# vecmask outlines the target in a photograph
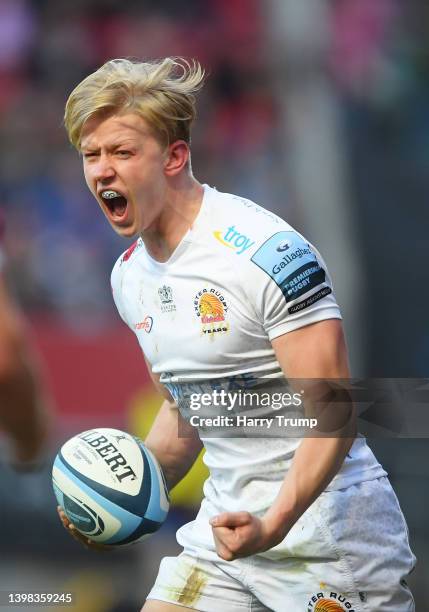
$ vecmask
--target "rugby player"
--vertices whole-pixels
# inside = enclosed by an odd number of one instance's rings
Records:
[[[151,63],[111,60],[76,86],[66,104],[65,123],[71,142],[82,155],[86,182],[113,230],[125,238],[138,237],[135,243],[119,258],[112,272],[112,294],[121,317],[136,335],[152,377],[165,399],[146,442],[162,465],[170,488],[182,479],[203,446],[210,475],[204,486],[204,498],[196,519],[180,528],[176,537],[184,551],[176,558],[163,558],[157,579],[142,610],[146,612],[166,612],[185,608],[209,612],[254,610],[303,611],[407,612],[415,608],[405,578],[414,566],[403,515],[385,473],[362,437],[356,437],[352,417],[338,427],[342,435],[302,437],[230,436],[213,437],[189,423],[189,396],[209,391],[247,388],[282,379],[311,381],[301,390],[312,392],[311,380],[342,379],[350,377],[340,315],[327,269],[319,252],[286,222],[252,201],[202,184],[192,174],[189,131],[195,116],[195,95],[203,83],[203,71],[197,62],[168,58]],[[64,526],[71,526],[62,512]]]
[[[48,409],[49,398],[43,383],[37,358],[29,341],[27,327],[21,312],[12,297],[6,282],[4,271],[6,257],[2,244],[4,223],[0,210],[0,432],[7,434],[11,447],[10,462],[17,470],[26,471],[41,468],[41,458],[47,443],[50,426],[50,409]]]

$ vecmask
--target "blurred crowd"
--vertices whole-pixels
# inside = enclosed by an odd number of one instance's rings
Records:
[[[345,207],[353,220],[352,233],[358,246],[354,256],[365,270],[364,299],[355,307],[363,315],[356,334],[368,334],[365,359],[369,376],[428,377],[429,347],[426,307],[429,297],[429,279],[427,275],[429,210],[425,201],[429,186],[429,3],[415,0],[185,0],[0,0],[0,214],[6,219],[5,247],[10,284],[26,312],[40,320],[44,315],[59,317],[61,327],[93,332],[109,326],[114,311],[109,282],[111,267],[128,244],[114,234],[85,186],[79,156],[69,144],[62,123],[65,100],[75,84],[110,58],[125,57],[148,59],[172,55],[198,59],[207,71],[207,84],[201,93],[192,144],[194,174],[200,181],[247,197],[280,214],[306,234],[299,182],[314,180],[314,160],[322,166],[317,176],[327,174],[332,147],[323,141],[328,132],[308,115],[316,108],[305,97],[327,89],[335,117],[337,153],[345,176],[333,174],[335,181],[347,183]],[[427,440],[392,440],[383,452],[411,527],[421,568],[428,568],[426,503],[413,503],[427,472]],[[92,353],[86,340],[74,354],[67,336],[60,345],[53,339],[58,330],[39,325],[39,335],[56,354],[70,359],[68,368],[55,356],[55,380],[68,397],[67,378],[76,391],[76,405],[84,405],[85,388],[93,386],[98,394],[109,377],[117,388],[131,366],[115,336],[109,338],[123,358],[113,365],[118,378],[108,375],[106,362],[98,380],[79,356],[85,350],[88,362],[100,362],[100,354],[109,353],[103,343]],[[50,495],[49,474],[41,484],[27,475],[21,492],[36,519],[50,521],[49,530],[58,527]],[[16,550],[17,494],[16,475],[6,471],[0,480],[6,550]],[[300,150],[309,169],[297,177],[289,158],[291,149]],[[338,248],[342,227],[340,221],[328,227],[328,241]],[[424,571],[419,570],[415,593],[425,596]],[[323,207],[310,200],[318,225],[323,223]],[[22,547],[30,548],[31,537],[22,531],[28,523],[20,521]],[[107,400],[91,400],[107,420]],[[322,149],[322,156],[305,158],[314,142]],[[333,262],[345,260],[345,251],[334,253]],[[349,291],[344,278],[336,279],[340,290]],[[297,132],[303,129],[305,147],[301,150]],[[41,531],[38,546],[49,544]],[[115,397],[111,402],[119,413],[120,402]],[[133,380],[140,380],[139,363]],[[319,184],[310,193],[319,196]],[[354,321],[346,311],[345,321]],[[301,126],[291,125],[298,117]],[[297,88],[299,96],[290,95]]]
[[[217,183],[217,176],[228,175],[250,194],[253,190],[248,177],[255,181],[255,166],[263,166],[269,173],[273,132],[273,102],[261,62],[261,21],[255,2],[189,1],[185,3],[161,2],[78,0],[72,3],[53,0],[0,0],[0,143],[2,158],[0,170],[1,200],[7,222],[7,248],[10,260],[9,271],[22,303],[29,310],[60,312],[66,319],[74,320],[92,313],[99,320],[112,309],[108,278],[115,259],[128,246],[116,238],[86,190],[77,153],[68,144],[62,122],[65,101],[73,86],[106,60],[116,57],[154,58],[169,55],[196,57],[212,75],[200,101],[199,128],[194,135],[194,170],[204,181]]]
[[[199,115],[193,142],[193,164],[196,177],[221,189],[243,194],[286,216],[293,207],[293,180],[286,185],[283,150],[288,135],[279,130],[279,101],[275,86],[277,65],[271,40],[267,16],[271,3],[254,0],[188,0],[184,4],[169,0],[76,0],[72,3],[55,0],[0,0],[0,164],[1,205],[6,215],[10,275],[23,306],[33,312],[56,312],[70,322],[91,314],[99,322],[112,310],[108,279],[113,262],[127,245],[115,237],[86,191],[77,154],[68,143],[61,123],[65,99],[75,84],[109,58],[120,57],[155,58],[171,54],[197,58],[207,70],[209,77],[199,103]],[[429,149],[426,106],[429,98],[426,75],[429,65],[425,42],[427,9],[421,2],[400,3],[395,0],[331,0],[326,3],[327,51],[317,69],[330,78],[340,96],[353,139],[357,133],[357,156],[364,156],[378,133],[394,147],[399,147],[406,162],[409,150],[417,147],[423,165]],[[305,72],[305,39],[296,47],[302,52],[295,65]],[[287,65],[286,79],[294,84],[294,60],[293,56]]]

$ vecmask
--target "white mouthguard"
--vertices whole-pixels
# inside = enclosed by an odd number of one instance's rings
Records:
[[[107,190],[101,193],[102,197],[106,199],[113,199],[117,197],[121,197],[121,193],[120,195],[118,192],[111,190]]]

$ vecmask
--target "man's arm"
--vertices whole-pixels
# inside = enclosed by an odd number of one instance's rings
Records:
[[[327,486],[340,468],[354,440],[355,432],[351,401],[337,403],[335,397],[330,397],[335,403],[326,405],[321,420],[330,420],[331,412],[336,412],[335,416],[342,423],[331,432],[334,437],[305,438],[299,446],[276,499],[262,519],[253,516],[247,512],[223,513],[211,521],[219,556],[227,560],[246,556],[267,550],[280,542],[298,519]],[[345,379],[349,377],[347,355],[341,323],[337,318],[309,325],[274,339],[272,344],[279,362],[288,379],[299,379],[300,389],[304,389],[304,395],[311,411],[319,399],[333,389],[328,385],[324,385],[322,379]]]
[[[9,437],[12,443],[13,457],[17,464],[24,468],[36,460],[46,441],[50,422],[49,411],[47,407],[48,400],[46,392],[42,384],[37,360],[27,339],[25,323],[17,307],[11,299],[0,270],[0,427]]]
[[[164,399],[156,418],[144,443],[154,454],[162,467],[168,489],[171,490],[187,473],[195,461],[202,447],[198,434],[196,429],[188,425],[181,417],[176,404],[166,388],[159,382],[159,378],[151,372],[150,364],[146,361],[148,371],[156,388]],[[73,538],[90,549],[104,551],[111,550],[112,547],[96,543],[79,532],[65,514],[62,508],[58,505],[57,510],[63,526],[69,531]],[[184,436],[179,438],[179,422],[180,420],[180,429]]]
[[[176,403],[167,390],[159,381],[158,377],[151,372],[149,363],[148,369],[155,386],[164,399],[149,433],[145,441],[146,446],[154,453],[162,467],[170,491],[186,474],[192,466],[203,446],[199,437],[197,429],[189,425],[181,416]],[[181,433],[179,438],[179,428]]]
[[[324,409],[320,422],[326,420],[330,425],[321,437],[304,438],[296,451],[290,468],[286,475],[279,493],[274,503],[264,517],[268,531],[277,535],[276,540],[281,541],[292,526],[327,486],[339,470],[355,438],[355,422],[351,399],[344,395],[344,390],[339,388],[337,398],[329,384],[323,382],[324,379],[349,379],[349,371],[347,354],[341,322],[337,319],[331,319],[310,325],[275,339],[272,344],[279,362],[287,377],[291,379],[299,379],[299,383],[309,404],[315,403],[330,393],[330,402],[320,401]]]

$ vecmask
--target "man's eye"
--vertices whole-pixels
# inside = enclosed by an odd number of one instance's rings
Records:
[[[86,152],[88,153],[83,153],[83,155],[84,159],[88,159],[93,158],[97,156],[97,153],[93,152]]]
[[[127,157],[129,157],[131,155],[130,151],[124,150],[119,150],[116,152],[118,156],[122,158]]]

